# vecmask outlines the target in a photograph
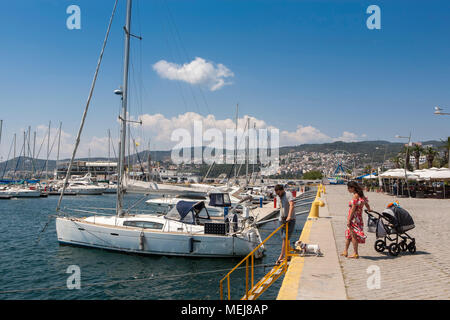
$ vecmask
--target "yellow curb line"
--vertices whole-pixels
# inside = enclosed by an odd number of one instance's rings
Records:
[[[281,287],[276,300],[297,300],[298,291],[301,275],[303,270],[304,262],[304,257],[293,257],[289,265]],[[314,220],[307,220],[305,223],[301,234],[299,240],[305,243],[308,242],[311,229]]]

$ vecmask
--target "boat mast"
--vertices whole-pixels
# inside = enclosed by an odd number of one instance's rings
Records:
[[[0,145],[1,147],[1,142],[2,132],[3,120],[0,120]],[[0,158],[1,160],[1,156]]]
[[[58,141],[57,157],[56,167],[57,167],[59,160],[60,149],[61,135],[62,126],[62,122],[60,122],[59,130]]]
[[[236,181],[237,177],[237,147],[238,123],[238,103],[236,106],[236,118],[235,129],[234,146],[234,177]]]
[[[246,186],[248,186],[249,182],[248,174],[249,172],[249,133],[250,119],[251,118],[247,117],[247,127],[246,144],[246,152],[245,156],[246,164]]]
[[[51,121],[49,121],[48,137],[46,138],[48,138],[47,145],[47,151],[46,168],[46,180],[48,180],[48,165],[50,149],[50,133],[51,125]]]
[[[33,159],[35,158],[35,154],[36,138],[36,131],[34,131],[33,142],[33,154],[32,152],[33,156],[32,155]]]
[[[26,159],[26,133],[24,130],[23,134],[24,132],[23,149],[23,162],[22,166],[23,170],[23,178],[26,179],[26,163],[25,165]]]
[[[152,173],[151,170],[152,170],[151,163],[151,142],[149,138],[148,147],[148,155],[147,159],[148,163],[148,174],[147,181],[150,181]]]
[[[14,171],[13,180],[15,180],[16,174],[17,161],[16,156],[16,132],[14,135],[14,156],[13,154],[14,158],[14,169],[15,167]]]
[[[256,163],[258,158],[258,154],[257,150],[258,151],[257,145],[255,142],[256,148],[256,152],[255,150],[256,154],[254,161],[253,159],[252,168],[252,172],[253,182],[254,184],[256,180],[255,175],[255,161]],[[256,136],[256,121],[253,125],[253,128]]]
[[[110,166],[109,166],[111,162],[110,152],[111,142],[111,138],[110,129],[108,129],[108,164],[106,168],[106,172],[105,179],[106,181],[106,175],[108,176],[108,180],[109,178]]]
[[[123,74],[122,97],[122,112],[121,121],[119,153],[118,187],[117,194],[117,201],[116,206],[117,216],[123,216],[123,183],[124,175],[125,153],[125,146],[127,126],[126,127],[127,111],[128,77],[130,42],[131,14],[132,0],[127,0],[127,7],[126,24],[124,29],[125,33],[124,48],[124,65]]]

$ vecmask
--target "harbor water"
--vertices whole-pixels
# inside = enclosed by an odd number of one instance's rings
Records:
[[[169,257],[167,256],[146,256],[114,252],[98,249],[59,245],[57,239],[54,216],[58,196],[50,196],[46,198],[37,198],[0,200],[0,299],[204,299],[209,300],[219,299],[219,280],[242,259]],[[115,208],[116,195],[112,194],[98,196],[80,196],[64,197],[63,207],[77,208],[88,211],[92,208]],[[266,265],[255,268],[255,283],[268,272],[280,253],[281,247],[281,239],[279,232],[267,241],[265,257],[255,260],[255,265]],[[245,291],[245,269],[241,269],[231,275],[232,299],[239,299]],[[67,273],[69,266],[78,266],[81,273],[81,289],[68,289],[67,282],[72,273]],[[282,277],[259,298],[261,299],[275,299],[282,282]],[[276,220],[260,226],[261,237],[264,239],[279,226]],[[307,215],[298,215],[296,226],[292,239],[298,239]],[[126,194],[125,198],[126,206],[144,197],[139,194]],[[310,204],[296,207],[296,212],[309,210]],[[140,207],[150,211],[158,209],[144,203]],[[47,228],[40,232],[48,222]],[[88,216],[86,212],[79,216]]]

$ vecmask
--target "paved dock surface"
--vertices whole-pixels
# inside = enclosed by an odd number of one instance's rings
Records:
[[[277,300],[342,300],[347,299],[345,287],[337,254],[331,219],[329,215],[327,207],[320,207],[320,218],[312,220],[308,219],[304,225],[300,240],[305,243],[314,244],[319,244],[321,250],[324,254],[319,257],[313,256],[297,257],[293,257],[284,278],[283,283],[278,295]]]
[[[389,202],[398,199],[400,205],[412,215],[416,228],[407,233],[416,238],[417,252],[413,254],[409,253],[401,253],[396,257],[390,256],[387,252],[381,253],[376,252],[373,246],[376,239],[374,234],[365,231],[368,236],[365,244],[359,246],[360,259],[356,260],[339,256],[343,276],[347,293],[349,299],[450,299],[450,200],[444,199],[395,198],[381,193],[371,192],[365,192],[372,209],[379,212],[383,211]],[[344,251],[346,222],[351,196],[348,192],[346,186],[327,186],[327,191],[324,197],[331,216],[338,253]],[[373,277],[378,267],[380,276],[379,289],[372,287],[377,287]],[[367,226],[367,217],[365,213],[365,226]],[[353,253],[351,246],[348,252]],[[368,288],[367,282],[372,289]]]
[[[326,192],[321,199],[327,204],[319,209],[320,218],[316,220],[307,220],[300,238],[303,242],[320,245],[324,257],[293,257],[277,298],[282,300],[331,299],[393,300],[398,299],[450,299],[450,200],[432,199],[398,198],[400,205],[412,215],[416,228],[407,232],[416,239],[417,250],[414,254],[401,252],[397,257],[390,256],[387,252],[379,253],[374,250],[375,234],[365,231],[368,237],[365,244],[359,245],[359,259],[350,259],[338,255],[344,250],[346,223],[349,208],[348,203],[352,196],[344,186],[326,186]],[[380,212],[391,202],[398,199],[381,193],[367,192],[366,195],[373,210]],[[348,254],[354,253],[351,245]],[[364,213],[366,227],[367,217]]]

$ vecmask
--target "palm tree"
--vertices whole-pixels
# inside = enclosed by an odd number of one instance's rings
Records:
[[[401,162],[401,159],[399,155],[396,156],[390,159],[391,162],[395,164],[394,165],[396,169],[400,168],[402,160]]]
[[[419,162],[421,154],[425,151],[424,150],[421,145],[417,144],[415,144],[412,148],[412,154],[414,155],[415,161],[415,169],[418,170],[419,168]]]
[[[440,140],[444,143],[443,144],[440,148],[444,149],[445,151],[445,159],[448,164],[448,168],[450,168],[450,155],[449,157],[450,151],[450,137],[448,137],[447,140]]]
[[[424,151],[424,155],[425,153],[428,165],[428,168],[432,168],[434,159],[438,153],[435,149],[429,146]]]
[[[373,173],[372,172],[373,170],[371,165],[366,165],[364,169],[364,173],[367,174]]]

